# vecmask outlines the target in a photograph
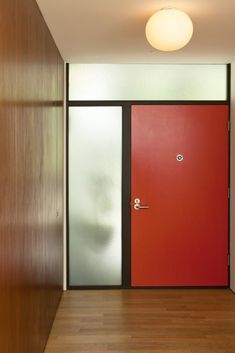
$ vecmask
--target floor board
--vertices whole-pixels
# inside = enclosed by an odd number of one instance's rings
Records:
[[[235,296],[230,290],[182,289],[178,290],[174,289],[138,290],[102,290],[80,291],[68,291],[64,293],[48,342],[45,353],[160,353],[235,353]]]

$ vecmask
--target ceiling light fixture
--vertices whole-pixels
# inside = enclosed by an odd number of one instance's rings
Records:
[[[173,8],[163,8],[152,15],[147,22],[145,31],[146,35],[148,41],[153,47],[162,51],[174,51],[183,48],[190,40],[192,36],[193,32],[193,25],[192,21],[188,15],[184,12]]]

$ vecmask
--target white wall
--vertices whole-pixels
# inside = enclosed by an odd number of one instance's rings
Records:
[[[233,62],[231,67],[232,71],[231,78],[231,190],[230,207],[231,205],[230,214],[230,280],[231,288],[235,293],[235,62]]]
[[[66,170],[66,140],[67,136],[66,131],[66,62],[64,65],[64,240],[63,249],[64,253],[63,276],[63,289],[66,290],[67,288],[67,239],[67,234],[66,215],[66,196],[67,198],[66,191],[66,177],[67,179]]]

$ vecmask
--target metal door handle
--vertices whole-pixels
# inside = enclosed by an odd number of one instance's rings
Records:
[[[149,206],[145,205],[141,206],[140,204],[135,204],[134,207],[135,210],[144,209],[149,209]]]
[[[136,210],[145,209],[149,209],[149,206],[147,205],[141,205],[140,202],[141,202],[140,199],[136,198],[134,201],[134,209]]]

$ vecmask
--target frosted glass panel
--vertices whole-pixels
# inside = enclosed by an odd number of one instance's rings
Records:
[[[122,107],[74,107],[69,109],[69,233],[70,285],[121,285],[121,181],[122,139]]]
[[[226,100],[226,65],[174,65],[120,64],[70,64],[69,87],[69,99],[72,100]]]

